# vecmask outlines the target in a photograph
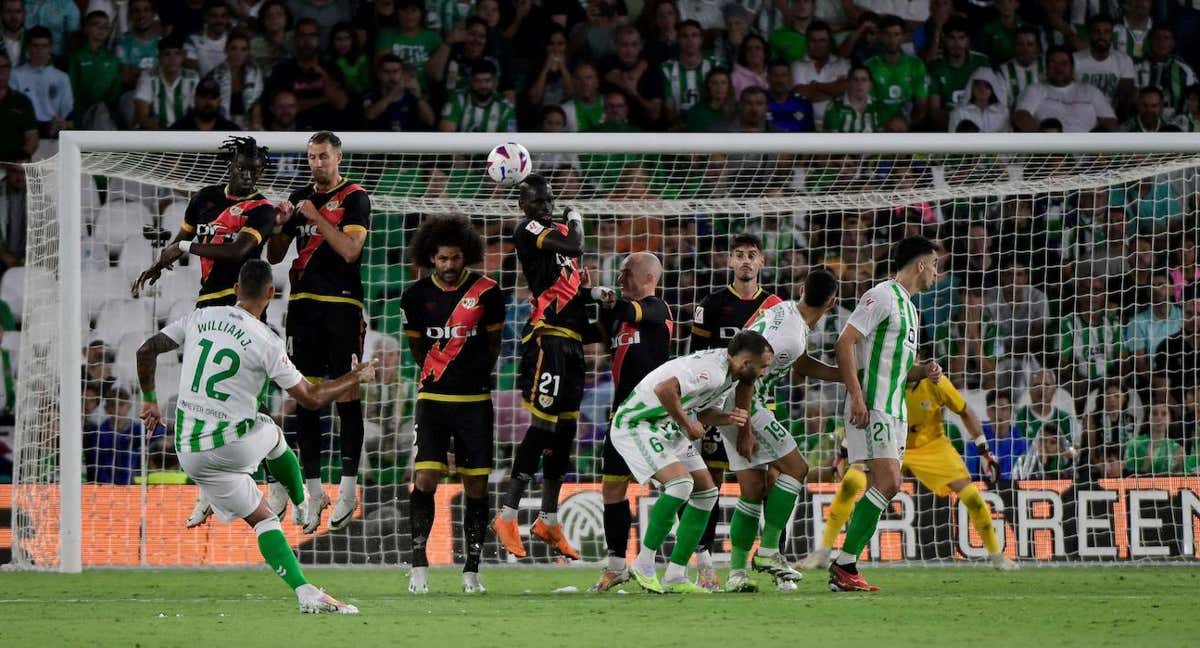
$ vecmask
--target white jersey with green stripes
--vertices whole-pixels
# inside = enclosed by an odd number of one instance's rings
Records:
[[[789,377],[792,365],[806,352],[810,328],[804,320],[795,301],[784,301],[759,313],[746,328],[759,333],[765,337],[774,351],[773,361],[765,374],[755,383],[755,398],[764,403],[774,402],[775,392],[781,382]]]
[[[910,296],[900,283],[892,279],[878,284],[863,295],[847,323],[862,334],[863,338],[856,346],[858,374],[868,408],[891,416],[901,421],[907,421],[905,390],[907,372],[916,362],[919,339],[919,318]]]
[[[268,326],[240,307],[222,306],[197,309],[165,327],[161,332],[184,348],[184,355],[175,415],[177,451],[196,452],[218,448],[244,436],[254,427],[261,397],[265,393],[268,381],[273,381],[285,390],[295,386],[304,379],[288,358],[284,343]]]
[[[672,377],[677,378],[680,386],[681,403],[685,412],[689,414],[720,405],[737,384],[737,379],[730,374],[727,351],[722,347],[697,352],[668,361],[646,375],[617,409],[613,418],[613,425],[622,428],[631,428],[642,422],[658,423],[666,421],[670,416],[654,391],[657,385]]]

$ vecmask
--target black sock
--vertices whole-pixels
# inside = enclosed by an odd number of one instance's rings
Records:
[[[502,501],[503,506],[519,510],[520,506],[520,501],[524,495],[533,477],[528,474],[513,474],[509,480],[505,494]]]
[[[433,526],[435,513],[434,492],[426,492],[414,487],[410,493],[410,535],[412,551],[411,563],[413,567],[428,567],[428,562],[426,551],[426,546]]]
[[[303,469],[303,475],[306,479],[321,478],[321,472],[323,441],[320,422],[321,416],[320,411],[297,407],[296,413],[298,428],[298,444],[300,452],[300,459]]]
[[[337,403],[336,408],[340,423],[341,477],[358,476],[359,466],[363,446],[364,432],[363,413],[361,401],[356,401]]]
[[[465,497],[465,505],[463,522],[466,545],[466,559],[463,572],[478,572],[489,515],[487,497],[479,498]]]
[[[553,479],[546,477],[543,482],[543,487],[540,511],[544,513],[557,513],[559,504],[559,498],[562,485],[562,481],[558,479]]]
[[[531,425],[517,448],[514,456],[513,465],[506,493],[502,501],[502,505],[516,509],[520,509],[520,501],[537,470],[549,436],[547,431],[535,426]]]
[[[604,530],[608,556],[613,556],[625,559],[627,553],[629,536],[632,525],[632,515],[627,501],[608,503],[604,505]]]

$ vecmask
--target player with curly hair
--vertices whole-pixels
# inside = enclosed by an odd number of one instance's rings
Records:
[[[425,550],[434,523],[436,486],[448,467],[448,453],[453,449],[456,471],[462,480],[465,500],[462,522],[466,538],[466,563],[463,570],[464,592],[481,594],[485,590],[479,578],[479,566],[488,519],[487,484],[492,465],[494,439],[492,378],[499,353],[506,308],[502,291],[494,280],[468,268],[483,262],[483,240],[465,216],[426,217],[410,245],[410,260],[429,273],[406,289],[401,297],[405,332],[414,361],[420,367],[414,429],[413,487],[410,493],[409,529],[412,551],[409,591],[416,594],[428,593],[428,561]]]

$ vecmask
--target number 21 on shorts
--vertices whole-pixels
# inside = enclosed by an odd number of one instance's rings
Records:
[[[547,372],[543,372],[538,379],[538,404],[542,407],[550,407],[559,393],[560,387],[560,376]]]
[[[890,426],[880,421],[876,421],[871,425],[872,437],[872,441],[877,444],[891,441],[891,430]]]

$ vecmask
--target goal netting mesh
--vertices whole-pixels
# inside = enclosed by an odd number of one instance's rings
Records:
[[[1196,258],[1198,154],[913,154],[899,155],[555,153],[533,152],[536,170],[550,177],[560,206],[575,206],[586,217],[586,263],[602,285],[615,285],[622,256],[642,249],[661,255],[666,271],[661,292],[678,321],[675,353],[686,353],[694,304],[728,283],[728,240],[739,231],[761,236],[766,260],[760,284],[784,298],[795,298],[808,269],[824,263],[842,279],[839,306],[813,330],[810,353],[832,364],[834,340],[860,295],[889,271],[890,246],[906,235],[924,233],[944,246],[944,271],[935,287],[920,296],[922,356],[936,358],[993,435],[1005,469],[1001,482],[983,489],[1008,556],[1032,562],[1195,558],[1197,550],[1200,378],[1196,373],[1200,302],[1191,290],[1200,273]],[[259,564],[253,537],[241,524],[183,528],[197,491],[180,470],[170,434],[147,437],[140,428],[134,350],[150,333],[192,309],[200,278],[194,258],[170,271],[149,294],[135,300],[129,286],[179,228],[188,198],[200,188],[226,179],[213,136],[213,154],[125,152],[83,154],[82,214],[58,212],[56,159],[28,166],[28,249],[25,266],[5,273],[0,291],[18,317],[17,330],[4,333],[4,347],[15,353],[17,412],[11,504],[13,563],[53,568],[59,561],[59,436],[83,434],[82,553],[84,566]],[[528,420],[515,387],[519,332],[529,312],[528,295],[508,238],[518,217],[515,194],[487,181],[480,155],[348,153],[342,174],[369,189],[374,209],[362,269],[366,288],[367,354],[380,359],[379,376],[362,390],[367,429],[357,518],[346,530],[305,535],[287,519],[284,530],[306,564],[401,564],[408,560],[406,522],[413,436],[414,364],[405,346],[399,306],[401,293],[418,275],[405,249],[424,215],[468,214],[487,241],[483,271],[498,279],[509,301],[502,352],[495,374],[496,442],[492,508]],[[793,559],[810,551],[834,491],[843,395],[837,386],[812,383],[781,386],[777,415],[790,429],[813,470],[783,548]],[[869,551],[879,561],[957,561],[986,554],[963,508],[909,479],[881,524]],[[588,347],[589,371],[574,460],[560,515],[571,540],[590,561],[604,557],[599,456],[613,387],[605,348]],[[60,321],[59,221],[82,218],[82,308],[79,374],[61,375],[58,362]],[[428,553],[435,564],[462,561],[461,490],[451,477],[438,488],[436,524]],[[309,180],[304,156],[279,154],[259,187],[275,201]],[[58,381],[83,379],[83,420],[59,429]],[[337,423],[330,410],[324,417],[324,480],[332,494],[338,480]],[[160,359],[157,393],[168,412],[178,391],[179,357],[169,354]],[[268,309],[270,324],[282,333],[291,257],[275,267],[279,300]],[[946,434],[976,472],[963,421],[948,413]],[[729,479],[722,491],[718,545],[728,548],[726,530],[738,489]],[[295,432],[291,403],[279,392],[269,402],[285,430]],[[655,491],[634,487],[635,534]],[[540,497],[535,487],[521,516],[522,532],[532,523]],[[529,542],[533,561],[553,561],[544,545]],[[490,533],[485,560],[504,560]]]

